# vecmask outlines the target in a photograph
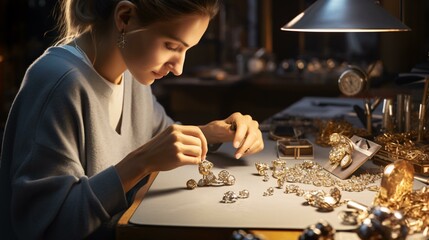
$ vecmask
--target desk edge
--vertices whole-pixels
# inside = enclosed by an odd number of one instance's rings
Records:
[[[130,219],[140,204],[157,176],[159,172],[154,172],[152,173],[151,173],[147,183],[142,187],[140,188],[136,194],[135,198],[131,205],[123,214],[119,220],[117,224],[117,228],[118,228],[124,225],[128,225]]]

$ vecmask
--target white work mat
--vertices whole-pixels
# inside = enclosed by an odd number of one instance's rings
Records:
[[[277,180],[271,177],[272,171],[269,171],[270,178],[267,182],[263,182],[263,177],[258,175],[255,166],[255,162],[264,162],[272,166],[271,161],[276,159],[275,141],[265,140],[265,149],[260,153],[238,160],[232,158],[234,150],[230,144],[224,144],[218,153],[209,155],[206,159],[214,163],[213,173],[217,175],[223,168],[236,177],[236,183],[231,186],[216,186],[198,187],[192,190],[186,189],[186,182],[191,178],[197,181],[203,176],[198,173],[198,166],[185,166],[169,172],[160,172],[146,196],[131,218],[130,223],[140,225],[148,225],[182,227],[242,228],[247,229],[302,229],[314,224],[321,219],[328,221],[336,230],[346,230],[355,229],[356,226],[343,225],[338,217],[339,211],[348,208],[344,205],[331,212],[319,212],[316,208],[306,205],[304,198],[291,194],[285,194],[283,189],[277,188]],[[376,193],[371,191],[357,192],[349,192],[341,191],[343,199],[351,199],[370,206]],[[234,203],[222,203],[221,201],[224,193],[231,190],[237,193],[244,189],[249,190],[250,196],[246,199],[239,199]],[[324,148],[314,145],[315,155],[314,161],[322,165],[327,161],[329,148]],[[298,184],[304,190],[324,189],[328,194],[330,188],[319,188],[313,185]],[[274,194],[270,196],[262,196],[269,187],[274,187]],[[304,160],[287,160],[287,166],[292,166]],[[371,168],[375,167],[370,161],[359,170],[365,169],[366,165]]]

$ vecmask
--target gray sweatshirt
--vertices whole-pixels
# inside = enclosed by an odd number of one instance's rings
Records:
[[[170,119],[152,94],[150,87],[141,84],[129,77],[125,77],[124,101],[119,133],[109,126],[108,101],[111,89],[98,74],[81,60],[65,49],[53,47],[48,50],[29,67],[10,111],[4,135],[0,171],[0,216],[1,236],[23,239],[75,239],[104,237],[106,227],[119,214],[127,208],[128,203],[119,178],[113,166],[134,150],[172,123]]]

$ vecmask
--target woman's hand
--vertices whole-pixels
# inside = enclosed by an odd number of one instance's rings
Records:
[[[139,181],[144,177],[152,172],[170,170],[184,165],[197,164],[206,157],[207,151],[207,142],[205,137],[200,128],[195,126],[172,125],[156,136],[147,143],[131,153],[115,166],[120,177],[126,192],[130,189]]]
[[[243,156],[259,152],[264,148],[264,144],[261,131],[259,129],[259,125],[257,121],[253,120],[251,116],[247,115],[243,115],[240,113],[234,113],[225,119],[211,122],[206,125],[200,127],[206,138],[208,143],[219,143],[231,141],[233,142],[233,146],[237,149],[235,153],[235,158],[238,159]]]

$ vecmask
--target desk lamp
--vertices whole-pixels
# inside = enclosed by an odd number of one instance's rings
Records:
[[[392,16],[373,0],[318,0],[280,29],[284,31],[309,32],[387,32],[410,31],[411,29],[405,25],[399,20]],[[368,73],[354,66],[344,72],[340,77],[338,81],[339,87],[341,92],[348,96],[353,96],[358,94],[369,87],[368,80]],[[369,99],[365,99],[365,104],[364,108],[366,120],[366,126],[369,133],[372,134],[372,112],[377,106],[381,99],[376,99],[373,104]],[[401,12],[402,10],[402,0],[401,1]]]

